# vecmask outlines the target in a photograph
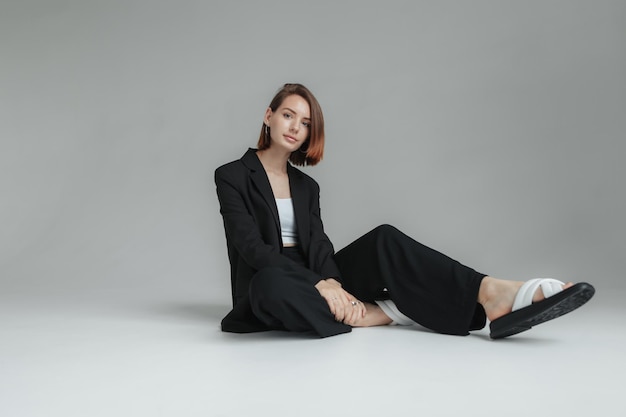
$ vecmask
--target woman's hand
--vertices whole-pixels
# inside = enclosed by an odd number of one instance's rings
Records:
[[[367,311],[364,304],[342,288],[340,283],[330,277],[329,279],[319,281],[315,286],[322,296],[327,302],[331,312],[337,321],[353,326],[357,324],[361,319],[365,317]]]

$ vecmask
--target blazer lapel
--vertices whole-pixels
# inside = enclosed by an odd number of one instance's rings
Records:
[[[250,148],[242,158],[242,162],[250,169],[250,177],[254,185],[258,190],[267,204],[272,213],[278,234],[280,235],[280,228],[279,217],[276,203],[273,192],[266,173],[257,155],[255,149]]]

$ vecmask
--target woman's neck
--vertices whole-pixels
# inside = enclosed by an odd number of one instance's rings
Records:
[[[287,165],[290,153],[288,153],[273,151],[272,148],[268,148],[268,149],[257,151],[257,155],[263,166],[266,172],[270,172],[278,174],[286,174],[287,170]]]

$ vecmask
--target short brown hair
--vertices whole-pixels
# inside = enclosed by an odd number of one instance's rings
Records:
[[[303,166],[308,165],[313,166],[320,162],[323,158],[324,146],[324,122],[322,110],[317,100],[314,96],[305,86],[296,83],[292,84],[287,83],[276,93],[269,106],[273,113],[276,111],[287,97],[293,95],[297,95],[303,98],[309,104],[310,110],[310,121],[309,135],[300,148],[292,153],[289,160],[292,164]],[[265,124],[262,124],[260,135],[257,145],[259,150],[263,150],[269,148],[271,144],[271,139],[266,130]],[[303,147],[306,151],[301,150]]]

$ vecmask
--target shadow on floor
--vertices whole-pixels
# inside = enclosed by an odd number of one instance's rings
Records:
[[[155,307],[156,313],[174,318],[187,321],[199,321],[203,322],[212,321],[219,323],[231,308],[229,305],[208,303],[180,303],[162,304]]]

